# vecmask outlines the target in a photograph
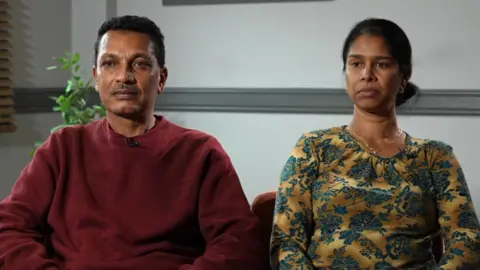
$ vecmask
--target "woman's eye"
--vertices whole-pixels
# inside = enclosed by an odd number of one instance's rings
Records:
[[[377,66],[381,68],[388,68],[389,66],[389,64],[387,63],[378,63]]]

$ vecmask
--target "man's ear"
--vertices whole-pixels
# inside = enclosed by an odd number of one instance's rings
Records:
[[[95,91],[99,92],[98,91],[97,76],[97,74],[98,76],[97,71],[95,64],[92,68],[92,73],[95,83]]]
[[[160,77],[158,89],[158,94],[162,93],[164,91],[166,83],[168,76],[168,70],[166,66],[165,66],[161,69],[160,76]]]

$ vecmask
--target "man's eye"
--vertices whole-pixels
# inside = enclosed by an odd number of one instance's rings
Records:
[[[150,63],[143,61],[139,61],[134,63],[135,66],[144,67],[149,67],[151,66]]]
[[[114,62],[109,60],[105,61],[103,61],[101,65],[104,66],[109,67],[114,65]]]

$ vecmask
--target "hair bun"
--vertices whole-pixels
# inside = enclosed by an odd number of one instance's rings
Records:
[[[398,93],[396,102],[396,106],[399,106],[405,103],[414,96],[418,94],[419,92],[419,87],[416,85],[408,81],[404,89],[403,93]]]

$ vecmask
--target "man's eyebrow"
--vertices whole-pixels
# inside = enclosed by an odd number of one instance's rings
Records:
[[[132,54],[130,58],[132,59],[141,58],[150,59],[152,58],[149,54],[141,52],[137,52],[137,53]],[[105,53],[100,56],[101,59],[106,58],[118,58],[118,55],[114,53]]]
[[[372,57],[377,60],[393,60],[393,58],[389,56],[383,55],[380,55]],[[353,55],[349,55],[348,58],[353,58],[364,59],[365,57],[364,55],[356,54],[351,54]]]
[[[133,59],[138,58],[143,58],[150,59],[152,58],[149,54],[141,52],[139,52],[132,55],[132,57]]]

